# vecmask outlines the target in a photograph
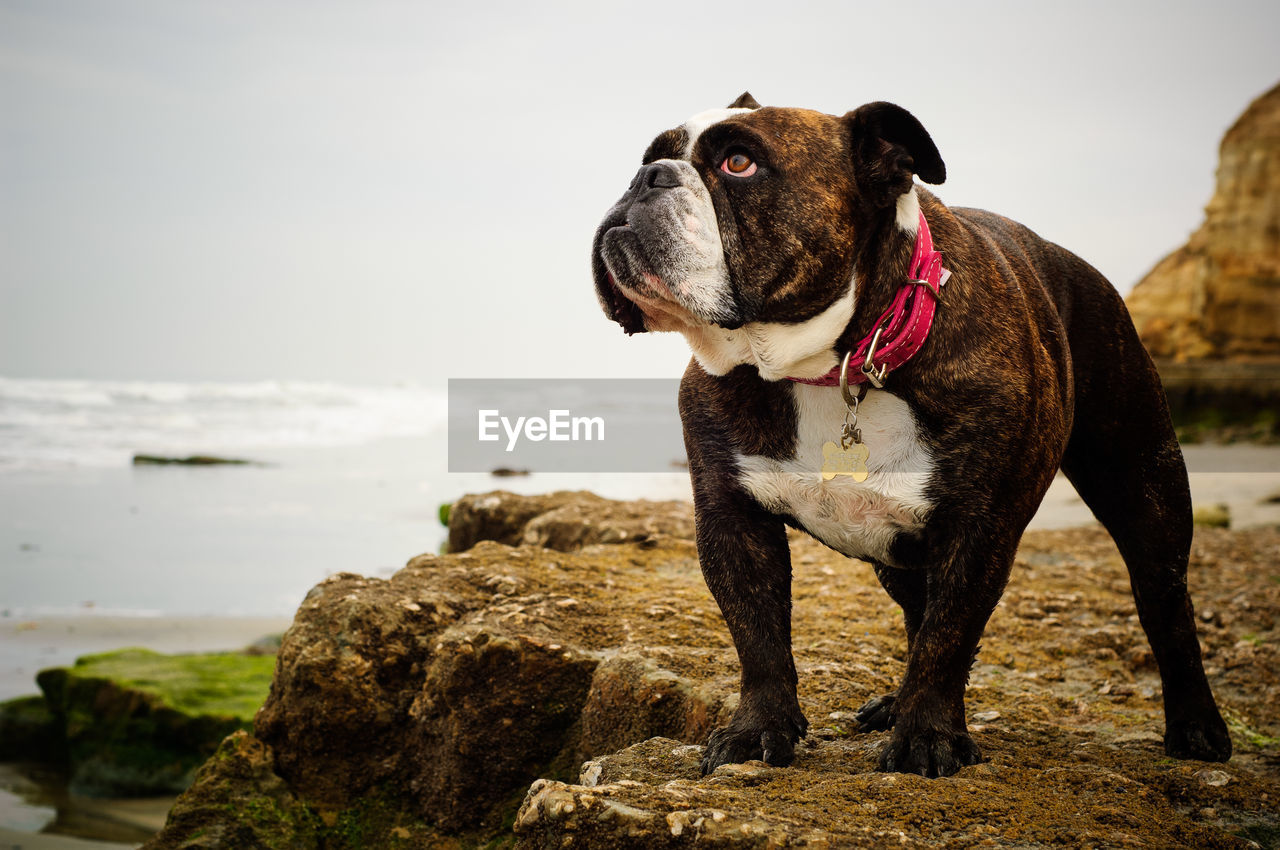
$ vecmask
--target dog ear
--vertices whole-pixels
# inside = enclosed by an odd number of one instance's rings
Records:
[[[744,91],[738,98],[728,105],[728,108],[738,108],[759,109],[761,106],[750,93]]]
[[[861,192],[877,206],[893,205],[898,197],[911,189],[913,173],[928,184],[942,184],[945,180],[945,166],[935,145],[927,132],[917,119],[902,107],[886,102],[875,102],[861,107],[847,114],[844,119],[849,128],[855,163],[855,175]]]

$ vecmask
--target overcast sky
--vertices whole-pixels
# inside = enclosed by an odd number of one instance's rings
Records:
[[[943,201],[1001,211],[1084,256],[1124,291],[1195,229],[1210,196],[1220,136],[1251,100],[1280,80],[1280,5],[1274,2],[872,3],[835,2],[445,3],[77,2],[0,0],[0,376],[220,380],[295,379],[435,383],[449,377],[677,376],[689,356],[679,336],[627,338],[597,310],[588,268],[594,225],[625,188],[651,136],[748,89],[764,104],[804,106],[839,114],[870,100],[892,100],[911,110],[928,127],[948,166]]]

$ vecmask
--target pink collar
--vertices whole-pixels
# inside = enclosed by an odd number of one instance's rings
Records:
[[[920,350],[928,337],[940,299],[940,291],[950,276],[950,272],[942,268],[940,252],[934,250],[931,235],[922,211],[907,280],[899,290],[889,308],[877,319],[872,332],[844,357],[861,368],[848,375],[848,382],[855,384],[870,382],[875,388],[882,388],[889,373],[904,364]],[[787,378],[794,382],[818,386],[839,386],[841,366],[836,366],[830,372],[813,379]]]

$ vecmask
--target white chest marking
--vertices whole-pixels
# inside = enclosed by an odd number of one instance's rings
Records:
[[[781,461],[754,455],[738,455],[739,477],[746,489],[767,509],[791,515],[819,540],[848,556],[873,559],[891,565],[890,545],[897,533],[922,528],[932,506],[924,494],[934,467],[933,460],[918,436],[917,424],[906,402],[883,391],[870,390],[860,406],[858,423],[869,452],[867,479],[861,483],[844,474],[825,481],[822,476],[823,443],[838,438],[846,411],[839,389],[794,384],[798,420],[795,457]]]
[[[753,322],[733,331],[710,325],[680,328],[703,369],[713,375],[724,375],[739,364],[748,363],[756,366],[762,379],[774,381],[787,377],[816,378],[830,371],[838,362],[833,350],[833,343],[850,321],[854,309],[856,284],[851,280],[844,293],[825,310],[807,320],[791,323]]]

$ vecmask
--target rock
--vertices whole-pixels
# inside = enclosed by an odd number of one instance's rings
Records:
[[[567,552],[596,543],[620,543],[646,540],[660,533],[691,540],[693,536],[692,504],[678,501],[657,502],[642,500],[631,502],[610,501],[586,491],[563,491],[545,495],[523,496],[503,491],[461,497],[453,506],[449,518],[449,552],[465,551],[481,540],[490,540],[511,545],[529,544]]]
[[[449,535],[448,548],[450,552],[463,552],[482,540],[489,540],[508,545],[518,545],[522,542],[525,525],[533,518],[577,499],[586,501],[601,500],[593,494],[564,491],[534,496],[523,496],[505,491],[493,491],[488,493],[463,496],[452,505],[448,517]]]
[[[164,456],[141,454],[135,454],[132,459],[133,465],[173,465],[196,466],[229,465],[253,465],[252,461],[241,459],[226,458],[206,455],[181,456]]]
[[[610,650],[642,635],[649,652],[661,652],[659,635],[673,626],[647,616],[633,625],[617,617],[617,608],[646,610],[639,601],[653,591],[644,574],[662,563],[669,574],[664,599],[696,594],[706,603],[692,543],[665,538],[652,546],[595,546],[574,554],[527,546],[515,549],[484,540],[464,553],[417,558],[388,582],[346,574],[329,579],[309,594],[283,643],[271,695],[257,718],[257,736],[277,752],[277,769],[309,803],[344,811],[372,789],[389,784],[411,790],[412,812],[446,830],[472,829],[501,821],[503,804],[542,772],[557,766],[576,771],[583,754],[610,750],[656,732],[705,736],[719,700],[639,654],[615,656]]]
[[[862,733],[846,721],[868,698],[892,691],[900,678],[905,647],[900,614],[876,584],[872,569],[794,535],[793,636],[803,710],[816,724],[788,769],[748,761],[699,776],[705,732],[726,721],[738,703],[735,649],[701,578],[694,543],[662,533],[631,543],[586,545],[569,551],[482,541],[462,553],[418,556],[389,580],[337,575],[312,590],[283,640],[270,696],[258,714],[253,735],[235,738],[233,757],[210,759],[151,848],[198,847],[206,834],[242,836],[243,846],[294,846],[268,838],[300,829],[299,847],[356,848],[503,846],[537,847],[1110,845],[1236,847],[1235,824],[1280,825],[1265,801],[1280,796],[1280,780],[1269,770],[1278,657],[1268,649],[1245,653],[1236,630],[1206,629],[1202,639],[1225,663],[1213,677],[1215,692],[1243,730],[1228,786],[1206,785],[1195,773],[1206,766],[1163,758],[1161,701],[1099,697],[1096,686],[1110,679],[1116,695],[1135,677],[1126,653],[1142,639],[1119,556],[1101,528],[1027,534],[1019,560],[1036,564],[1034,577],[1015,574],[1010,592],[1019,604],[998,608],[971,676],[972,705],[1000,713],[996,724],[970,727],[987,760],[944,780],[881,774],[876,768],[886,732]],[[1197,535],[1193,577],[1203,610],[1235,610],[1240,631],[1264,632],[1280,605],[1270,574],[1280,529],[1202,530]],[[579,517],[595,526],[644,510],[639,503],[601,505],[598,513],[580,500]],[[1056,625],[1017,616],[1022,603],[1056,611]],[[1212,824],[1196,816],[1207,806],[1220,812]],[[1142,687],[1157,681],[1152,671],[1139,673]],[[259,833],[242,832],[249,812]]]
[[[703,741],[711,731],[717,719],[720,701],[693,682],[660,667],[653,661],[634,651],[625,652],[605,658],[595,669],[581,713],[582,730],[578,761],[619,750],[634,742],[662,736],[688,741]]]
[[[290,848],[294,850],[309,850],[319,847],[320,818],[299,801],[286,784],[273,770],[273,755],[270,748],[244,731],[238,731],[226,738],[212,758],[201,767],[189,792],[179,797],[168,816],[165,832],[147,845],[157,850],[182,847],[186,850],[218,850],[225,848]],[[173,839],[178,835],[185,836],[181,842]]]
[[[1280,86],[1276,86],[1253,102],[1222,139],[1215,193],[1205,209],[1205,221],[1184,246],[1162,260],[1133,290],[1126,302],[1141,336],[1153,356],[1178,361],[1231,358],[1245,359],[1280,358],[1280,202]]]
[[[243,650],[244,653],[250,655],[269,655],[273,656],[277,654],[282,642],[283,634],[271,634],[260,637]]]
[[[313,805],[332,810],[345,809],[380,782],[409,780],[403,760],[408,710],[417,697],[439,636],[459,619],[494,599],[494,592],[483,585],[488,572],[469,569],[455,557],[420,556],[388,582],[347,574],[334,575],[313,589],[303,601],[292,627],[284,634],[270,695],[256,721],[256,735],[275,749],[277,771]]]
[[[799,751],[791,769],[772,768],[759,762],[722,766],[710,777],[698,777],[698,753],[671,739],[655,738],[596,761],[595,784],[573,784],[542,779],[532,785],[514,821],[518,850],[576,847],[588,848],[769,847],[1001,846],[1008,847],[1101,843],[1120,824],[1143,834],[1128,843],[1137,846],[1235,846],[1236,838],[1179,813],[1173,804],[1142,783],[1109,768],[1090,764],[1045,768],[1008,759],[967,767],[951,778],[938,780],[875,772],[873,753],[844,741],[825,741]]]
[[[699,780],[700,748],[690,748],[668,738],[654,738],[599,761],[600,775],[594,787],[539,779],[529,790],[514,823],[518,848],[577,847],[644,848],[689,846],[695,844],[750,847],[805,846],[831,846],[832,834],[826,830],[796,823],[788,816],[771,816],[752,806],[756,796],[740,792],[765,786],[786,772],[757,762],[722,766],[713,777]]]
[[[79,658],[73,667],[43,670],[36,676],[62,742],[55,752],[64,753],[72,792],[95,796],[127,796],[177,793],[189,785],[197,767],[214,752],[225,735],[248,726],[267,693],[274,658],[233,653],[194,655],[166,655],[143,649],[130,649]]]
[[[1222,787],[1229,783],[1232,779],[1231,775],[1224,771],[1220,770],[1202,770],[1195,773],[1196,778],[1205,785],[1213,787]]]
[[[436,645],[419,694],[408,710],[415,736],[404,743],[413,755],[411,786],[417,791],[421,814],[445,830],[459,830],[480,825],[486,814],[502,804],[512,791],[549,766],[567,743],[570,727],[577,723],[596,662],[595,655],[521,634],[510,634],[488,626],[472,625],[447,630]]]

